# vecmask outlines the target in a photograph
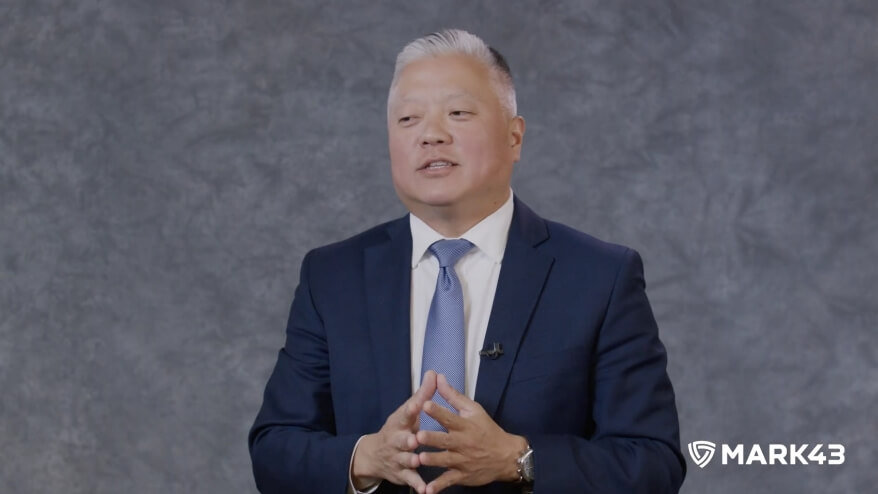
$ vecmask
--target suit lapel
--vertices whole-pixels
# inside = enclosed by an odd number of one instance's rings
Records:
[[[388,239],[365,249],[365,285],[372,349],[376,365],[382,417],[387,417],[411,395],[410,303],[411,263],[411,235],[407,216],[388,224],[387,229]]]
[[[477,382],[475,400],[480,403],[491,417],[495,415],[505,388],[520,345],[554,260],[552,256],[538,251],[535,247],[548,238],[545,222],[517,199],[514,199],[514,211],[494,300],[484,342],[484,347],[490,347],[495,341],[502,344],[504,353],[500,358],[481,360]]]

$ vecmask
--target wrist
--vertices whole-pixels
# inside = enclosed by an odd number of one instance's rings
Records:
[[[519,480],[518,482],[532,485],[534,481],[534,461],[533,456],[534,452],[529,443],[525,450],[522,451],[517,461]]]
[[[519,473],[519,460],[523,452],[527,450],[529,446],[527,439],[522,436],[512,435],[512,439],[509,446],[505,452],[504,459],[504,470],[502,480],[508,482],[516,482],[520,481],[521,477]]]
[[[372,446],[375,434],[368,434],[363,437],[355,450],[351,467],[351,479],[354,486],[358,491],[368,489],[380,482],[380,478],[376,477],[372,464],[371,458]]]

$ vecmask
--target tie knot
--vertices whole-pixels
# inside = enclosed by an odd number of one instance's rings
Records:
[[[456,239],[452,240],[440,240],[432,244],[429,248],[430,252],[438,259],[440,267],[454,266],[459,259],[473,247],[472,243],[464,239]]]

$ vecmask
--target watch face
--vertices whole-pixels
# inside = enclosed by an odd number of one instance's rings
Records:
[[[522,475],[527,482],[532,482],[534,478],[534,472],[533,451],[529,450],[525,455],[522,462]]]

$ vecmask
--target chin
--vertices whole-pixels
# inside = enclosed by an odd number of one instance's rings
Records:
[[[413,205],[422,207],[437,208],[444,208],[451,207],[461,202],[461,197],[457,194],[423,194],[415,196],[410,196],[408,202]]]
[[[457,204],[460,201],[454,200],[457,198],[446,198],[436,197],[434,198],[428,198],[420,200],[419,202],[424,205],[430,207],[442,208],[451,207]]]

